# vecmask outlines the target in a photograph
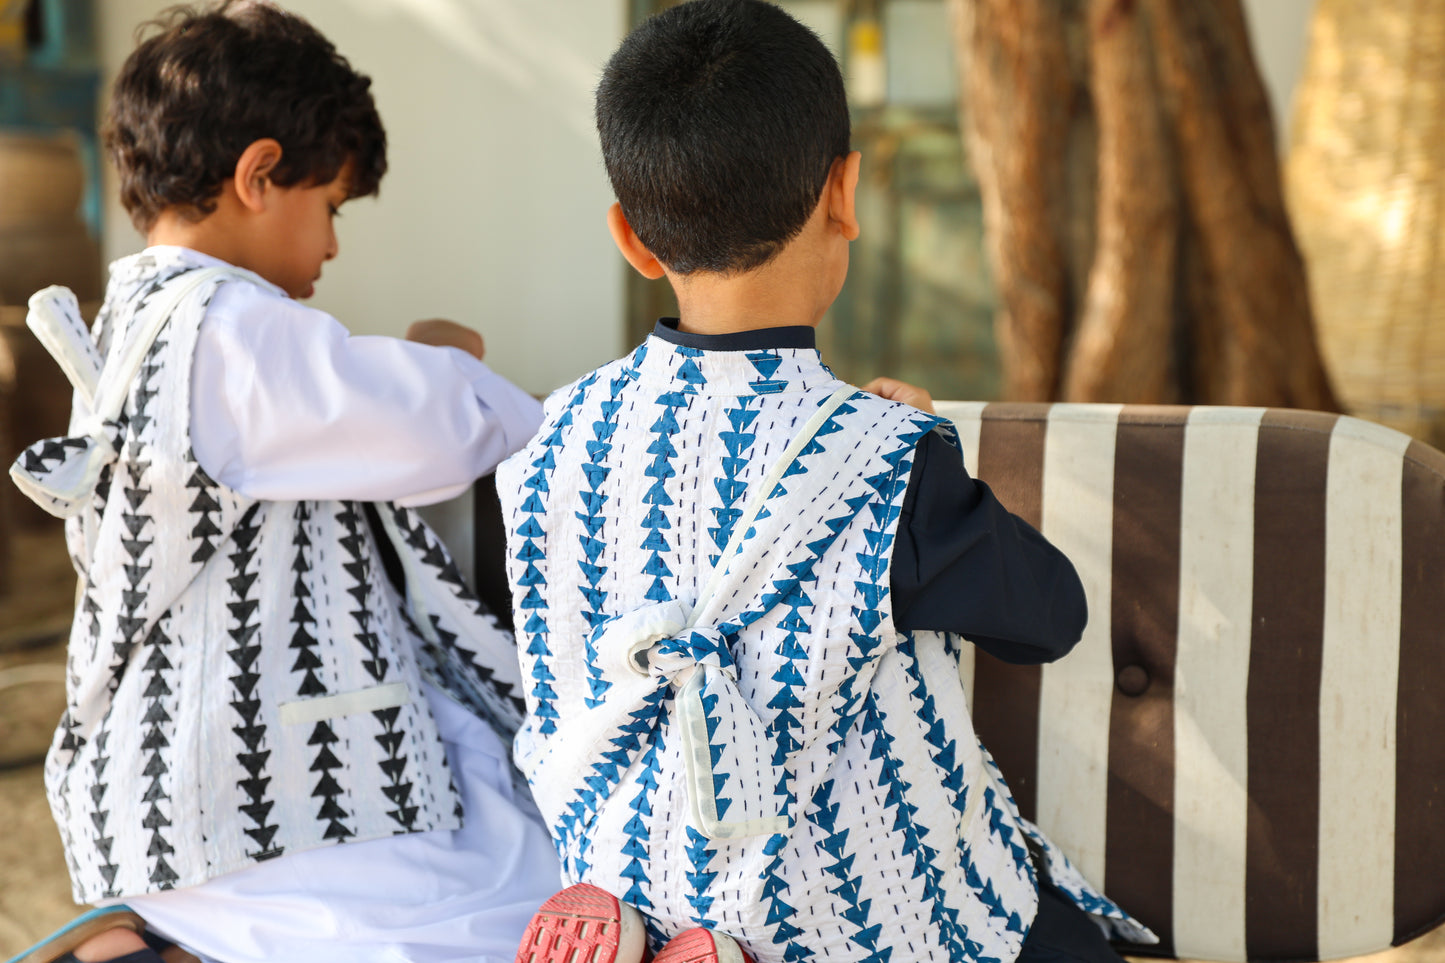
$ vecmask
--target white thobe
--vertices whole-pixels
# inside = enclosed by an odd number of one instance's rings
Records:
[[[200,327],[193,363],[191,437],[197,460],[215,480],[251,498],[275,500],[348,499],[422,505],[456,496],[528,439],[541,419],[541,404],[466,352],[383,337],[352,336],[327,313],[273,296],[250,284],[222,285]],[[315,961],[510,961],[531,914],[558,886],[557,858],[530,801],[515,797],[508,773],[508,748],[487,725],[435,688],[424,687],[466,810],[489,813],[455,831],[422,832],[295,853],[193,886],[125,899],[154,929],[210,963],[247,963],[289,959]],[[184,257],[206,265],[223,263],[188,250]]]

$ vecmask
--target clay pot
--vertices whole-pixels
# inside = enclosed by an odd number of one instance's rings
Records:
[[[0,457],[8,456],[2,467],[8,472],[9,465],[18,449],[12,441],[9,420],[9,415],[14,406],[16,363],[8,338],[0,337],[0,413],[5,416],[0,418]],[[9,591],[11,583],[10,558],[14,542],[12,521],[16,503],[23,498],[7,480],[0,487],[0,598]],[[0,307],[0,321],[4,320],[7,313],[12,310]]]
[[[35,291],[52,284],[68,286],[81,301],[97,300],[103,296],[102,268],[99,248],[82,223],[76,219],[68,223],[11,230],[0,230],[0,291],[9,303],[24,304]]]
[[[72,221],[76,219],[84,189],[84,171],[76,138],[69,134],[34,134],[14,132],[0,132],[0,232]]]
[[[99,248],[80,219],[79,210],[84,184],[84,172],[75,136],[0,132],[0,466],[6,470],[24,447],[41,438],[63,434],[68,424],[72,390],[58,366],[26,327],[24,303],[33,292],[54,283],[70,287],[82,301],[96,302],[102,295],[103,275]],[[0,486],[0,595],[10,586],[9,569],[16,531],[58,528],[58,522],[14,489],[7,479]]]
[[[0,132],[0,303],[23,304],[34,291],[54,283],[70,287],[81,300],[94,300],[102,296],[103,275],[99,248],[80,219],[79,210],[84,184],[84,173],[75,135]]]

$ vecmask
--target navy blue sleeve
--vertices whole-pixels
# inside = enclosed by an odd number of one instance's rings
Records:
[[[960,634],[993,656],[1016,665],[1051,662],[1067,654],[1080,638],[1087,619],[1087,606],[1081,582],[1070,560],[1029,524],[1006,510],[986,484],[971,477],[964,467],[960,451],[933,431],[919,441],[895,539],[891,580],[895,625],[901,630],[936,630]]]

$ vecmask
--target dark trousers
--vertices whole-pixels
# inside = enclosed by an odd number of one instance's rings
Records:
[[[1031,838],[1024,836],[1039,880],[1039,905],[1037,914],[1021,948],[1017,963],[1124,963],[1123,959],[1111,946],[1094,920],[1058,890],[1048,877],[1041,850]]]
[[[1099,928],[1088,915],[1064,896],[1051,884],[1041,878],[1038,912],[1021,948],[1017,963],[1123,963],[1122,958],[1110,945]]]

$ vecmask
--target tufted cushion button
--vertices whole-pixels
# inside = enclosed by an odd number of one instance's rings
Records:
[[[1119,671],[1116,678],[1117,687],[1124,694],[1130,696],[1140,696],[1147,690],[1150,684],[1150,679],[1148,673],[1141,665],[1129,665]]]

